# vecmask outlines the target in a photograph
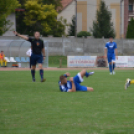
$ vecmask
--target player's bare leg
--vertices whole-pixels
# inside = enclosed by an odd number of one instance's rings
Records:
[[[83,79],[84,76],[88,77],[94,74],[94,72],[87,72],[84,68],[80,73],[80,74]],[[91,87],[87,87],[87,91],[92,92],[93,90],[93,88]]]
[[[41,63],[39,64],[38,65],[38,66],[40,70],[41,82],[45,82],[46,80],[44,77],[43,65]]]
[[[87,87],[87,91],[92,92],[94,91],[92,87]]]
[[[35,73],[36,65],[32,65],[31,69],[31,73],[33,82],[35,82]]]
[[[87,72],[86,69],[83,69],[80,73],[80,74],[83,79],[84,76],[88,77],[94,74],[94,72]]]

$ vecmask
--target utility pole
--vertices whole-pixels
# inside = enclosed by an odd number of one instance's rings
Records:
[[[120,0],[120,36],[121,40],[123,38],[122,35],[123,33],[122,30],[123,32],[122,28],[123,24],[122,26],[123,22],[122,24],[122,4],[124,0]]]
[[[76,5],[75,9],[76,7],[75,12],[75,37],[77,37],[77,0],[75,0]]]

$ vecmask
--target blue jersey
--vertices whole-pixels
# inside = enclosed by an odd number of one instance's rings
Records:
[[[107,42],[105,46],[106,49],[107,47],[107,53],[108,55],[113,54],[115,54],[114,50],[118,47],[117,46],[116,42]]]
[[[62,93],[63,92],[68,92],[70,88],[71,89],[72,89],[72,85],[71,81],[67,81],[67,83],[63,85],[62,86],[60,80],[59,83],[59,87]]]

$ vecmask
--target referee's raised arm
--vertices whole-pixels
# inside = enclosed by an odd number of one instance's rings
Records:
[[[13,32],[15,35],[20,37],[26,40],[28,40],[30,39],[26,36],[20,34],[16,31],[13,31]]]

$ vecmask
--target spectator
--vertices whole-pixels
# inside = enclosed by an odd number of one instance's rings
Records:
[[[3,61],[5,64],[4,68],[5,67],[7,66],[7,61],[5,59],[4,51],[1,51],[0,56],[0,63],[2,68],[3,66]]]
[[[30,59],[30,63],[29,61],[30,67],[31,69],[31,61],[32,49],[31,48],[27,50],[26,54]]]

